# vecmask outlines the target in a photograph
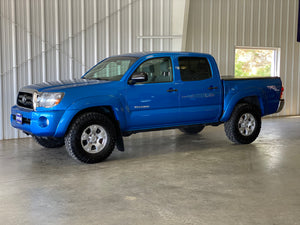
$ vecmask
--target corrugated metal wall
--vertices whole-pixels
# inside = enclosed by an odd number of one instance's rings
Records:
[[[300,115],[300,43],[296,43],[298,11],[298,0],[190,0],[189,15],[186,38],[186,50],[210,53],[216,58],[222,75],[234,74],[235,46],[274,47],[281,49],[280,72],[285,88],[285,92],[286,105],[283,111],[280,115]]]
[[[0,0],[0,86],[1,90],[0,105],[0,140],[25,136],[11,127],[9,119],[10,115],[10,108],[15,102],[18,89],[24,85],[46,81],[79,77],[85,71],[100,60],[108,56],[122,53],[142,51],[173,50],[172,39],[177,36],[172,36],[171,27],[173,0],[21,0]]]
[[[0,139],[23,137],[23,135],[10,127],[9,119],[11,106],[15,101],[18,89],[24,85],[46,81],[79,77],[87,69],[106,56],[129,52],[159,50],[179,50],[178,41],[181,37],[180,28],[175,33],[171,31],[177,26],[179,20],[177,14],[173,16],[175,2],[182,4],[182,0],[21,0],[0,0],[0,115]],[[300,115],[300,44],[296,42],[296,35],[298,0],[190,0],[188,21],[185,46],[188,51],[208,52],[214,55],[219,65],[221,74],[234,74],[234,50],[235,46],[277,47],[281,49],[281,58],[280,73],[285,86],[286,107],[280,115]]]

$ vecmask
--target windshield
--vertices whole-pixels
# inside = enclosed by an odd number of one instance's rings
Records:
[[[109,80],[107,81],[119,81],[123,76],[126,72],[137,59],[138,58],[132,57],[112,57],[107,59],[106,59],[94,67],[89,71],[87,73],[83,78],[86,79]]]

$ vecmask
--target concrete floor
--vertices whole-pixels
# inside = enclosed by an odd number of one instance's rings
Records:
[[[94,165],[79,164],[68,156],[64,148],[56,149],[44,149],[29,139],[0,141],[0,224],[73,224],[113,224],[117,225],[190,224],[231,224],[256,224],[269,225],[300,224],[300,117],[289,118],[269,119],[263,120],[262,132],[256,142],[250,145],[234,145],[227,140],[222,126],[216,127],[207,127],[200,135],[188,136],[176,130],[152,132],[137,134],[125,139],[126,153],[115,151],[107,161]]]

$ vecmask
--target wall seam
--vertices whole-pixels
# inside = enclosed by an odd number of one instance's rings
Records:
[[[294,96],[294,65],[295,48],[292,48],[292,64],[291,69],[292,67],[291,82],[291,99],[293,102]],[[292,37],[293,43],[296,43],[296,28],[297,30],[296,23],[296,12],[297,10],[296,5],[296,1],[294,1],[294,5],[293,16],[293,23],[292,25],[293,29],[293,33]],[[293,111],[293,104],[290,104],[290,109],[292,114],[294,114]]]
[[[46,70],[46,38],[45,21],[45,0],[41,0],[41,29],[42,35],[41,39],[42,51],[42,80],[44,83],[47,79],[46,74],[47,73]]]
[[[269,4],[268,0],[266,0],[266,13],[265,11],[266,15],[265,30],[265,43],[264,41],[265,47],[269,47],[268,42],[268,11],[269,13],[268,6],[269,5],[268,2]]]
[[[27,0],[26,9],[27,22],[26,20],[27,28],[27,44],[28,50],[27,54],[28,66],[28,84],[32,84],[33,80],[32,67],[32,59],[31,61],[32,53],[32,49],[31,41],[32,43],[31,36],[31,18],[30,11],[31,13],[30,6],[31,8],[30,1],[31,0]]]
[[[128,9],[129,19],[128,17],[129,28],[128,32],[129,36],[128,47],[129,51],[127,52],[131,53],[133,49],[132,48],[132,0],[129,0],[128,7],[129,7]]]
[[[139,22],[139,34],[142,38],[143,34],[143,0],[140,0],[139,3],[140,4],[139,7],[139,19],[140,17]],[[143,39],[140,39],[139,44],[139,48],[142,53],[143,50]]]
[[[285,44],[286,47],[285,52],[285,68],[284,79],[284,83],[288,83],[286,82],[287,80],[287,74],[286,76],[287,72],[287,66],[288,50],[288,42],[289,32],[288,34],[289,28],[288,24],[289,18],[289,0],[287,0],[287,12],[286,16],[287,14],[286,18],[287,16],[286,20],[287,24],[286,29],[286,34],[285,39],[286,37]],[[287,107],[285,107],[285,112],[287,109]]]
[[[82,33],[81,46],[82,50],[81,55],[81,63],[82,61],[81,70],[81,71],[83,75],[86,71],[86,65],[85,47],[86,40],[85,35],[86,28],[85,25],[85,7],[84,0],[82,0],[81,3],[81,35]]]
[[[97,14],[98,16],[97,11],[97,0],[94,0],[93,3],[93,7],[94,11],[93,9],[94,16],[93,14],[94,20],[93,19],[94,25],[94,63],[96,64],[98,61],[98,34],[97,23],[98,19]]]
[[[74,75],[73,66],[73,42],[72,35],[73,31],[72,26],[72,0],[68,0],[68,38],[69,42],[68,43],[69,51],[68,55],[69,55],[68,59],[69,63],[69,78],[72,79],[73,79]]]
[[[121,54],[121,22],[120,11],[121,9],[120,4],[120,0],[117,0],[117,53],[118,55]]]
[[[13,97],[14,101],[17,97],[18,87],[18,81],[17,62],[17,43],[16,34],[17,36],[16,29],[16,0],[12,0],[11,3],[12,21],[13,21],[11,29],[12,45],[12,50],[13,76],[13,82],[14,80],[13,87]],[[19,137],[19,133],[18,130],[14,129],[13,133],[15,137]]]
[[[55,52],[56,58],[55,56],[56,66],[56,80],[60,80],[60,51],[59,32],[59,9],[58,0],[55,0],[54,5],[55,3]]]
[[[3,78],[4,77],[0,76],[0,87],[1,91],[0,100],[0,140],[4,139],[4,126],[3,122],[4,120],[3,113],[4,109],[3,105]],[[2,68],[3,70],[2,64],[3,66],[2,58],[3,60],[2,53],[2,45],[0,44],[0,72],[2,75]],[[2,22],[0,19],[0,43],[3,43],[2,42]],[[0,1],[0,7],[2,7],[3,2]]]
[[[107,0],[105,2],[105,23],[106,39],[105,37],[106,43],[106,56],[107,58],[110,54],[110,43],[109,36],[110,38],[109,31],[109,21],[110,23],[109,16],[109,1]]]

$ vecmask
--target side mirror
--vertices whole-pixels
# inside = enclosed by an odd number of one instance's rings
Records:
[[[138,72],[140,73],[135,73],[133,74],[128,82],[128,84],[132,85],[136,84],[135,83],[148,81],[148,75],[144,72]]]

